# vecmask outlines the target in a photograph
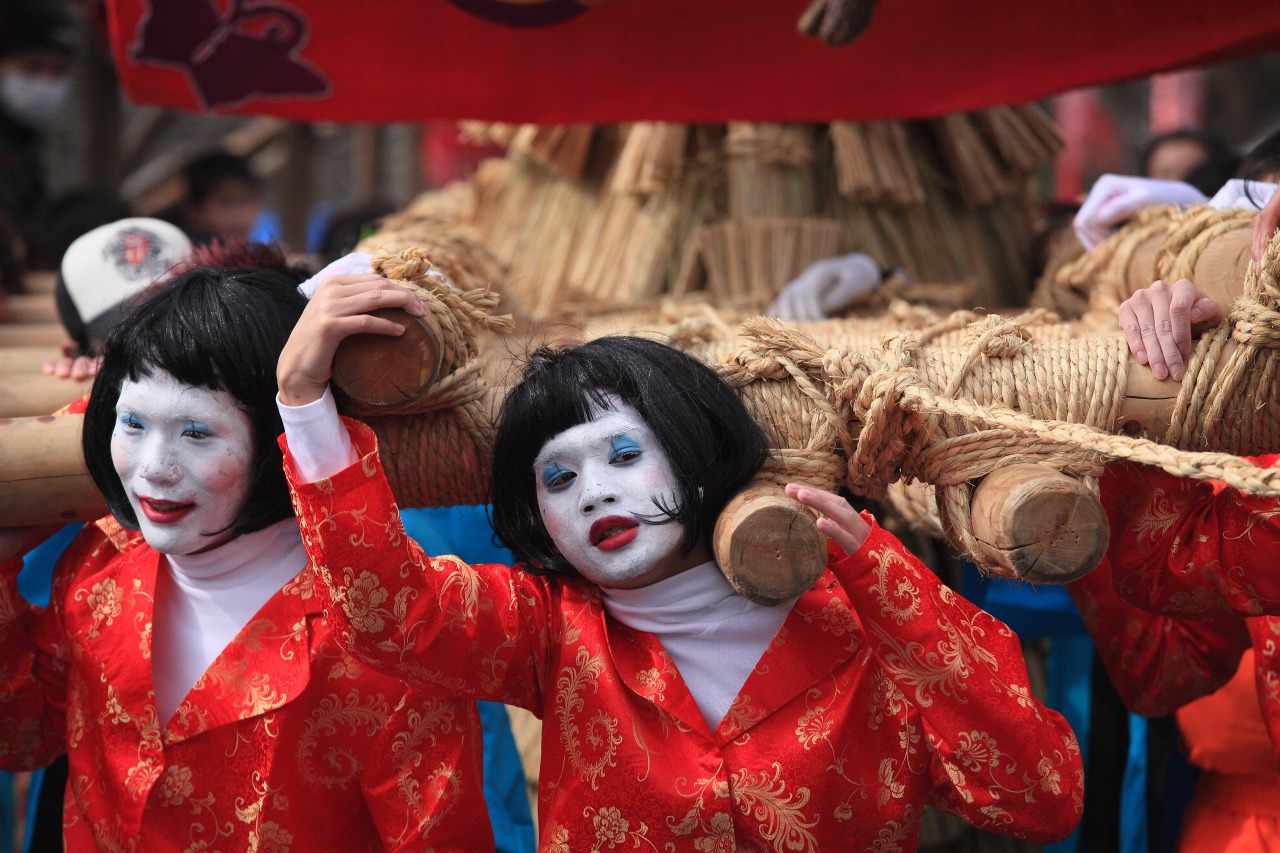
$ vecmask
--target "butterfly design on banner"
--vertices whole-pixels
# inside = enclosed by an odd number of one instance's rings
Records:
[[[209,0],[143,0],[144,12],[138,26],[138,36],[130,55],[137,62],[175,67],[185,73],[203,109],[224,108],[259,98],[291,98],[331,94],[331,82],[318,68],[299,55],[312,33],[307,15],[284,3],[251,3],[246,0],[232,0],[223,7]]]

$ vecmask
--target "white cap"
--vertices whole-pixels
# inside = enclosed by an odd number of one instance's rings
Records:
[[[75,240],[64,254],[61,266],[62,280],[81,323],[88,328],[96,320],[134,297],[168,273],[173,266],[190,255],[192,243],[178,227],[158,219],[133,217],[98,227]]]

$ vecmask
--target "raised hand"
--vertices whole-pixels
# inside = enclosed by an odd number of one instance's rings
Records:
[[[330,381],[334,356],[339,344],[348,337],[358,334],[402,335],[405,327],[391,320],[372,316],[368,312],[382,309],[399,308],[415,316],[424,316],[429,309],[414,293],[373,273],[355,275],[341,275],[328,278],[320,283],[282,351],[276,370],[281,402],[290,406],[301,406],[319,399]]]
[[[850,504],[838,495],[806,485],[793,483],[785,485],[785,491],[789,497],[818,512],[820,516],[816,524],[818,530],[836,542],[846,554],[853,554],[860,548],[871,530],[870,526]]]

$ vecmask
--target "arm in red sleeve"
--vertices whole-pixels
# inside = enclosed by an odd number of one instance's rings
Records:
[[[20,557],[0,565],[0,767],[11,772],[45,767],[66,750],[66,701],[69,664],[72,656],[63,618],[63,605],[75,568],[89,561],[109,560],[119,552],[96,526],[87,524],[60,557],[54,575],[49,608],[31,605],[18,594],[17,577],[23,565]]]
[[[1239,618],[1193,619],[1156,615],[1141,609],[1120,598],[1113,589],[1111,564],[1106,557],[1090,574],[1068,586],[1116,690],[1130,711],[1149,717],[1166,716],[1183,705],[1217,690],[1234,675],[1244,649],[1251,645],[1245,622]]]
[[[548,581],[501,565],[469,565],[452,556],[429,558],[406,534],[378,456],[375,436],[364,424],[346,420],[360,460],[330,478],[313,483],[298,483],[284,438],[285,467],[307,552],[329,592],[329,621],[341,645],[372,668],[399,677],[415,687],[520,705],[538,713],[550,639],[561,623],[557,593]]]
[[[459,850],[492,851],[494,847],[485,800],[483,796],[481,725],[473,703],[409,691],[405,692],[367,753],[361,781],[366,803],[386,852],[405,853],[427,850]]]
[[[1077,739],[1064,719],[1032,697],[1020,643],[1009,628],[944,585],[892,536],[864,514],[874,527],[856,554],[833,561],[831,569],[847,592],[864,627],[870,652],[921,716],[933,803],[977,826],[1044,843],[1066,837],[1079,821],[1083,804],[1083,771]]]
[[[1109,466],[1102,482],[1102,497],[1111,525],[1110,557],[1115,589],[1124,598],[1146,610],[1171,615],[1198,616],[1280,614],[1280,572],[1276,571],[1276,555],[1280,553],[1280,500],[1245,495],[1229,487],[1175,477],[1153,468],[1126,463]],[[1258,464],[1274,464],[1275,457],[1265,457]]]

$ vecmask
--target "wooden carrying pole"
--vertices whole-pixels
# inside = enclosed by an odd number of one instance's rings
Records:
[[[56,348],[68,337],[61,324],[54,322],[34,322],[32,323],[0,323],[0,347],[20,347],[45,346]]]
[[[1173,421],[1179,404],[1172,393],[1153,394],[1148,371],[1113,355],[1124,347],[1118,337],[1036,343],[1018,327],[996,319],[972,331],[978,342],[963,352],[915,344],[886,349],[879,364],[864,364],[856,353],[826,353],[815,341],[773,321],[763,321],[748,335],[738,362],[719,367],[741,390],[774,371],[778,389],[806,371],[822,372],[827,391],[805,390],[811,397],[834,389],[834,400],[860,397],[858,410],[834,430],[864,427],[855,446],[846,447],[851,472],[894,454],[877,451],[866,432],[894,393],[915,406],[915,430],[924,436],[949,421],[990,418],[981,407],[1011,406],[1010,415],[1050,418],[1045,434],[1054,453],[1062,452],[1064,442],[1056,437],[1075,420],[1109,430],[1154,429],[1162,418]],[[360,404],[361,389],[347,386],[342,395],[378,432],[393,489],[404,506],[485,501],[496,392],[463,385],[459,377],[471,370],[470,381],[478,378],[474,332],[463,346],[441,326],[442,353],[438,381],[421,395],[397,383],[396,390],[404,401],[386,405]],[[1002,565],[1012,574],[1044,580],[1062,579],[1091,568],[1100,542],[1105,541],[1105,524],[1088,489],[1071,477],[1043,478],[1024,471],[1019,480],[1009,469],[986,479],[962,509],[974,540],[965,547],[987,566]],[[754,486],[755,494],[744,498],[745,513],[728,512],[716,531],[717,557],[737,588],[764,601],[785,600],[813,580],[796,574],[789,583],[774,584],[780,559],[799,556],[821,570],[817,537],[806,510],[790,507],[791,514],[752,511],[758,501],[779,499],[779,482],[805,476],[785,465]],[[925,470],[941,460],[965,455],[982,442],[1001,456],[1035,461],[1021,444],[1018,432],[986,426],[949,435],[947,447],[921,445],[908,458],[922,478],[946,488],[945,478],[972,481],[995,469],[975,467],[961,474]],[[1184,431],[1180,447],[1222,447],[1236,453],[1259,452],[1247,432],[1191,431]],[[921,384],[895,377],[892,370],[906,368],[911,376],[938,375],[957,402],[924,415],[936,395]],[[432,322],[446,324],[474,306],[474,291],[464,293],[442,288],[452,305],[432,305]],[[1093,402],[1086,393],[1109,384],[1125,388],[1113,405]],[[818,407],[801,423],[800,437],[825,430]],[[1060,386],[1066,416],[1054,411],[1043,397],[1049,386]],[[1115,368],[1089,371],[1084,367],[1099,360],[1099,346],[1110,347]],[[1181,389],[1185,398],[1189,382],[1216,382],[1212,358],[1202,377],[1189,374]],[[908,390],[881,394],[873,386],[887,377]],[[760,418],[767,432],[776,431],[786,412]],[[969,375],[978,362],[993,365],[991,376]],[[1098,432],[1086,430],[1068,436],[1087,445]],[[776,442],[781,457],[796,456],[794,445]],[[1227,347],[1217,344],[1218,366],[1230,360]],[[845,482],[851,487],[876,478],[860,475]],[[1066,565],[1041,569],[1047,557],[1059,559]],[[772,525],[785,537],[772,542],[766,534]],[[813,459],[840,455],[814,447]],[[407,280],[402,271],[382,269],[389,277]],[[1151,462],[1150,447],[1132,457]],[[824,472],[828,489],[840,478]],[[1184,471],[1161,458],[1153,463]],[[771,337],[789,337],[787,343],[770,342]],[[389,375],[383,371],[373,378],[385,382]],[[1128,449],[1110,455],[1130,458]],[[1059,466],[1076,477],[1081,471]]]
[[[32,346],[22,347],[16,346],[0,348],[0,377],[11,375],[25,375],[40,374],[45,363],[59,359],[60,353],[56,347],[44,346]]]
[[[0,374],[0,418],[9,418],[47,415],[82,397],[92,387],[92,380],[75,380],[45,375],[38,373],[7,375]]]
[[[1073,577],[1096,564],[1099,548],[1106,542],[1106,527],[1095,497],[1078,479],[1035,466],[1040,477],[1031,476],[1025,466],[1007,467],[984,479],[974,492],[973,533],[983,545],[984,565],[1013,576],[1052,580]],[[723,514],[714,537],[721,566],[734,567],[731,583],[765,601],[783,600],[807,576],[810,584],[825,563],[823,542],[808,511],[786,498],[777,483],[760,483],[734,501]],[[491,393],[479,402],[478,411],[487,413],[487,425],[477,432],[461,422],[457,411],[447,408],[420,415],[362,415],[379,435],[393,490],[405,506],[439,503],[479,503],[487,500],[487,471],[478,460],[470,477],[456,467],[459,457],[483,458],[484,450],[474,448],[476,436],[490,430],[500,397]],[[48,436],[30,425],[49,422],[50,417],[0,420],[0,443],[6,454],[0,462],[0,526],[53,521],[64,516],[89,517],[101,504],[80,461],[78,445],[79,415],[52,419],[68,425],[67,431]],[[1181,385],[1170,380],[1156,381],[1146,367],[1130,362],[1126,390],[1113,418],[1116,429],[1158,436],[1168,426]],[[74,459],[76,464],[56,469],[30,462]],[[433,431],[449,436],[448,440],[432,443]],[[380,392],[374,394],[404,393],[393,386]],[[348,397],[360,389],[349,386],[342,391]],[[50,478],[60,484],[57,490],[47,488]],[[790,575],[778,574],[784,562]]]
[[[5,323],[57,323],[59,319],[53,297],[47,294],[11,294],[4,297],[3,315]]]
[[[88,474],[80,447],[82,415],[45,416],[14,419],[0,417],[0,522],[0,526],[41,525],[100,518],[106,511],[105,505]]]

